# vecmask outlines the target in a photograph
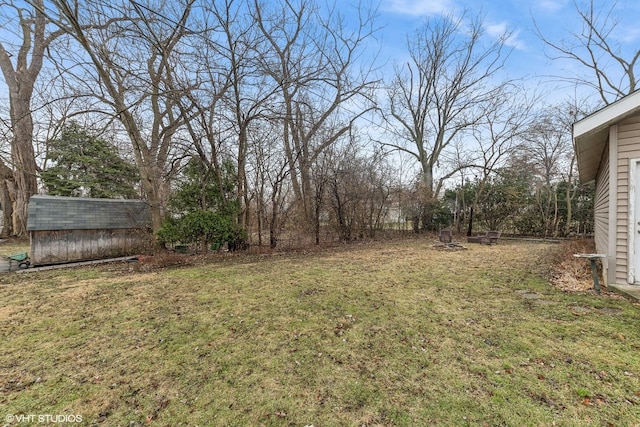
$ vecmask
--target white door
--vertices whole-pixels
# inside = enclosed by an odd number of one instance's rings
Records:
[[[630,210],[629,221],[629,262],[629,283],[640,284],[640,159],[632,159],[630,166],[630,202],[629,206]]]

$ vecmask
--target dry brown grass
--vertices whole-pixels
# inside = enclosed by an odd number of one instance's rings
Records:
[[[564,242],[560,244],[558,249],[552,258],[552,270],[551,283],[560,289],[567,291],[588,291],[594,288],[593,280],[590,263],[588,259],[573,257],[574,254],[595,253],[595,245],[593,239],[579,239]],[[601,265],[599,262],[600,269],[599,270],[600,278],[602,278]],[[606,289],[605,283],[601,280],[600,282],[603,288]]]

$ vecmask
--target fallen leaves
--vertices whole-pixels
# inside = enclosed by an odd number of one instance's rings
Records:
[[[595,251],[594,242],[591,240],[582,239],[563,242],[553,262],[551,284],[565,291],[587,291],[593,289],[593,281],[590,264],[583,259],[574,257],[573,254],[580,253],[592,253]]]
[[[582,401],[582,405],[587,406],[595,406],[600,407],[606,404],[606,398],[603,396],[596,396],[592,397],[584,397]]]

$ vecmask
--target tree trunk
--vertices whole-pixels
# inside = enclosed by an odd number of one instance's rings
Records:
[[[270,248],[275,249],[277,245],[278,237],[278,231],[279,201],[280,183],[276,182],[272,187],[271,200],[271,213],[269,223],[269,234]]]
[[[572,201],[571,182],[567,183],[567,187],[565,196],[566,200],[566,208],[567,212],[564,233],[564,237],[569,236],[571,232],[572,210]]]
[[[567,212],[564,233],[564,237],[570,236],[571,231],[572,211],[573,203],[573,199],[577,190],[572,191],[573,174],[573,170],[576,159],[576,155],[572,156],[567,181],[565,197],[566,201],[566,208]]]
[[[270,218],[269,227],[269,244],[271,249],[275,249],[277,245],[278,235],[276,228],[277,226],[277,220],[278,216],[277,209],[277,205],[276,201],[272,198],[272,210]]]
[[[236,112],[239,126],[240,126],[238,138],[237,176],[237,181],[236,198],[238,205],[237,221],[241,228],[246,228],[249,223],[249,201],[246,189],[247,178],[246,177],[246,162],[247,142],[248,138],[247,131],[247,123],[243,121],[240,112]],[[235,109],[240,109],[239,101]]]
[[[9,237],[13,235],[13,206],[10,190],[15,188],[13,173],[13,171],[0,161],[0,202],[3,213],[3,225],[0,237],[5,238]]]
[[[433,179],[433,168],[430,164],[423,162],[423,166],[422,179],[420,191],[420,196],[422,200],[422,208],[420,214],[422,224],[420,229],[424,232],[432,228],[433,228],[433,219],[434,197],[433,190],[434,186]]]
[[[34,9],[30,12],[21,8],[19,25],[22,32],[22,42],[16,55],[11,55],[6,51],[4,46],[0,43],[0,67],[8,88],[12,136],[11,143],[11,157],[13,172],[13,185],[4,185],[12,201],[12,216],[13,235],[22,236],[26,235],[26,228],[29,198],[37,192],[37,182],[36,175],[37,169],[32,141],[33,137],[33,120],[31,110],[31,99],[35,82],[42,67],[45,49],[51,40],[59,36],[60,32],[45,37],[46,20],[42,12],[44,5],[42,0],[35,0],[32,4]],[[15,58],[15,68],[12,61],[11,57]]]
[[[31,91],[28,87],[23,89],[21,85],[16,93],[11,91],[10,95],[11,103],[11,118],[13,127],[12,152],[12,162],[14,167],[13,178],[15,185],[15,191],[11,194],[13,215],[13,234],[17,236],[26,236],[26,229],[29,197],[37,193],[36,164],[32,142],[33,128],[33,121],[30,108]]]

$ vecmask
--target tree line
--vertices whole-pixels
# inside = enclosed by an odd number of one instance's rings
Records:
[[[564,76],[577,85],[597,87],[598,100],[569,98],[553,104],[504,71],[511,52],[509,31],[495,37],[487,34],[481,15],[439,15],[426,18],[420,27],[406,37],[406,62],[391,66],[375,56],[380,29],[377,9],[366,6],[329,5],[309,0],[134,1],[52,0],[13,0],[0,4],[0,17],[8,30],[0,41],[0,67],[9,97],[1,112],[0,200],[4,217],[3,237],[25,235],[28,197],[39,192],[71,196],[143,198],[151,207],[153,228],[161,242],[240,247],[248,242],[275,247],[292,238],[318,243],[328,239],[352,240],[389,230],[427,231],[449,226],[468,231],[482,227],[519,233],[555,236],[591,232],[590,189],[578,184],[571,138],[571,122],[635,89],[635,61],[618,61],[622,71],[602,69],[596,59],[606,55],[618,60],[622,54],[607,38],[614,23],[595,14],[593,3],[575,10],[585,29],[572,45],[556,43],[540,35],[552,53],[579,61],[594,77]],[[617,73],[631,77],[613,91],[601,77]]]

